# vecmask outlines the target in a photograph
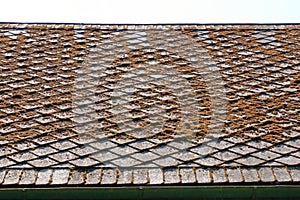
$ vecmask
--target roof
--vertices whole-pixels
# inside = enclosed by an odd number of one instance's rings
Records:
[[[278,183],[295,184],[300,181],[300,120],[299,116],[300,80],[300,25],[111,25],[49,24],[0,24],[0,185],[5,186],[47,186],[156,185],[176,185],[255,184],[274,184]]]

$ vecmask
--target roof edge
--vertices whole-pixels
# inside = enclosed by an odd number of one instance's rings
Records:
[[[64,22],[1,22],[0,20],[0,24],[29,24],[50,25],[109,25],[113,26],[118,25],[122,26],[125,25],[167,25],[165,26],[174,25],[183,25],[181,26],[190,25],[212,25],[216,26],[231,25],[235,26],[250,25],[256,26],[257,25],[300,25],[300,23],[80,23],[74,22],[76,23],[66,22],[68,23]]]
[[[131,187],[112,187],[90,188],[82,188],[78,187],[70,188],[45,188],[41,189],[35,188],[1,189],[0,190],[0,199],[76,199],[139,199],[143,200],[148,199],[197,199],[201,198],[210,199],[263,199],[267,198],[270,199],[300,199],[300,186],[288,186],[284,185],[268,186],[253,186],[213,186],[201,187],[197,186],[191,187],[179,187],[181,186],[166,187],[162,186],[158,187],[147,187],[143,186]]]

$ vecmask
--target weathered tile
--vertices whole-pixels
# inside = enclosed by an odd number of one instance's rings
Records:
[[[10,147],[6,146],[2,146],[1,148],[0,146],[0,156],[4,156],[12,154],[18,151]]]
[[[136,184],[145,184],[149,181],[148,174],[148,170],[146,169],[134,169],[133,172],[133,183]]]
[[[228,181],[226,176],[225,171],[223,168],[213,168],[212,170],[211,168],[211,173],[213,178],[213,182],[216,183],[223,183]]]
[[[15,163],[15,162],[7,158],[3,157],[4,158],[0,158],[0,168],[2,168],[16,164]]]
[[[115,184],[117,181],[117,176],[116,169],[103,169],[102,172],[101,180],[101,184]]]
[[[164,183],[167,184],[173,184],[178,183],[180,182],[180,178],[178,169],[176,168],[171,168],[169,169],[165,169],[164,172]]]
[[[273,173],[270,167],[261,167],[258,171],[260,178],[262,182],[274,182],[275,180]]]
[[[154,185],[157,184],[162,184],[163,182],[163,173],[162,169],[158,168],[150,168],[149,170],[148,168],[149,182],[149,183]]]
[[[217,149],[207,145],[202,145],[204,144],[200,145],[196,147],[190,149],[190,151],[197,153],[200,156],[205,156],[213,153],[217,151]]]
[[[196,181],[196,177],[195,172],[193,168],[181,168],[179,171],[181,179],[181,182],[184,183],[195,183]]]
[[[261,149],[266,148],[272,146],[272,145],[271,143],[259,140],[260,141],[250,141],[245,144],[249,145],[249,146],[257,149]]]
[[[56,142],[52,144],[50,144],[50,146],[56,149],[60,150],[64,150],[74,147],[78,146],[77,145],[70,141],[66,140],[64,141],[62,141]]]
[[[287,166],[295,166],[300,164],[300,158],[298,158],[290,155],[288,156],[281,157],[277,159],[274,160],[281,163],[282,163]]]
[[[199,158],[199,155],[188,151],[183,150],[183,151],[173,154],[172,153],[172,157],[182,161],[188,161],[193,160]]]
[[[181,139],[178,140],[173,141],[169,143],[168,142],[168,146],[174,147],[181,150],[190,148],[191,147],[196,145],[191,142],[187,140]]]
[[[37,158],[37,156],[29,152],[19,152],[21,153],[14,154],[8,157],[18,162],[21,162],[29,160],[33,160],[33,159]]]
[[[119,157],[119,156],[111,152],[106,150],[101,150],[103,151],[100,151],[91,155],[90,157],[91,157],[103,163],[104,162],[108,162],[106,161],[112,160]]]
[[[280,182],[287,182],[291,181],[291,178],[286,168],[284,167],[273,167],[273,169],[274,175],[277,181]]]
[[[85,146],[87,145],[79,147],[78,147],[74,149],[73,149],[69,151],[79,156],[84,156],[89,154],[93,154],[93,153],[97,152],[97,150],[89,146]]]
[[[197,160],[194,161],[194,162],[199,164],[203,166],[209,166],[207,167],[219,165],[225,161],[222,161],[218,159],[211,157],[204,157],[202,158],[201,158]]]
[[[0,169],[0,184],[2,184],[5,176],[6,174],[6,170],[4,169]]]
[[[161,147],[154,148],[153,147],[150,151],[156,154],[163,156],[178,152],[179,151],[175,148],[167,146],[159,146]]]
[[[282,154],[287,154],[291,152],[296,150],[295,148],[291,147],[281,144],[280,145],[272,146],[274,147],[270,148],[271,151]]]
[[[79,157],[67,151],[63,152],[61,152],[54,154],[50,155],[49,157],[59,162],[60,163],[65,162],[67,161],[77,159],[75,158]]]
[[[57,162],[49,158],[37,158],[37,159],[30,161],[27,162],[35,167],[47,167],[57,164]]]
[[[131,156],[134,158],[143,162],[154,160],[158,158],[159,158],[159,156],[153,153],[149,152],[144,152],[145,151],[141,152],[135,153]]]
[[[293,182],[300,182],[300,168],[298,167],[290,167],[289,170],[290,174],[292,178]]]
[[[39,147],[31,151],[32,153],[39,156],[43,156],[57,152],[58,151],[53,148],[49,146],[41,146],[43,147]]]
[[[252,156],[247,156],[245,157],[240,158],[236,160],[235,161],[235,162],[248,166],[256,166],[264,162],[264,160],[259,159]]]
[[[220,160],[225,161],[233,160],[241,156],[238,156],[240,155],[234,153],[230,151],[224,150],[226,151],[219,151],[213,154],[212,156]]]
[[[110,151],[118,155],[124,156],[125,155],[135,155],[135,152],[137,152],[137,150],[128,146],[120,146],[110,149]]]
[[[242,172],[244,179],[245,182],[257,182],[259,181],[259,177],[256,169],[252,168],[244,168],[243,167]]]
[[[118,171],[118,177],[117,184],[131,184],[133,181],[133,171],[131,169],[121,168]]]
[[[230,151],[243,155],[249,154],[255,151],[257,151],[257,149],[250,147],[244,144],[240,144],[235,146],[229,149],[232,150]]]
[[[209,170],[209,169],[202,168],[198,168],[197,170],[196,168],[196,174],[197,182],[200,183],[211,183],[212,181],[212,176],[210,171]]]
[[[133,158],[129,157],[121,157],[123,158],[119,158],[115,160],[111,161],[112,163],[121,168],[124,167],[130,167],[135,166],[141,164],[141,162]]]
[[[79,158],[75,160],[70,161],[70,163],[71,163],[76,166],[85,167],[92,166],[98,164],[98,162],[93,159],[92,159],[88,157],[83,157],[85,158]]]
[[[18,184],[22,171],[23,170],[17,169],[10,169],[6,174],[3,184],[3,185],[7,185]]]
[[[156,145],[152,143],[151,142],[142,140],[143,141],[137,141],[133,143],[128,144],[130,145],[130,146],[135,148],[138,149],[142,150],[151,148],[152,147]]]
[[[183,162],[179,161],[178,160],[171,157],[163,157],[161,158],[160,158],[156,160],[153,161],[153,163],[154,163],[161,167],[167,167],[179,165],[179,164]]]
[[[262,150],[255,153],[252,153],[251,156],[254,156],[259,158],[263,160],[272,160],[281,156],[281,155],[268,150]]]
[[[16,143],[12,146],[15,148],[21,151],[24,150],[30,149],[35,147],[37,146],[33,143],[28,141],[25,141],[23,142]]]
[[[74,169],[76,170],[72,170],[68,183],[68,184],[73,185],[79,185],[84,183],[84,181],[85,171],[83,170],[78,170]]]
[[[92,184],[96,184],[100,183],[101,169],[93,168],[89,168],[91,169],[88,169],[86,173],[86,177],[85,184],[89,185]]]
[[[224,140],[220,140],[216,141],[214,140],[206,144],[209,146],[214,147],[214,148],[223,150],[224,149],[228,149],[230,147],[234,146],[234,144],[230,142]]]
[[[24,169],[21,177],[20,180],[19,184],[22,185],[26,185],[35,184],[35,183],[37,176],[37,171],[33,169]]]
[[[99,150],[109,149],[118,146],[114,143],[109,141],[96,141],[98,142],[90,143],[89,145]]]
[[[226,169],[226,171],[229,183],[239,183],[243,182],[243,178],[240,168],[230,168]]]
[[[52,176],[52,180],[51,184],[54,185],[62,185],[67,184],[68,180],[69,180],[70,170],[68,169],[54,169],[53,172]]]
[[[49,184],[52,176],[53,170],[51,169],[43,169],[39,171],[38,170],[37,178],[35,184],[38,185],[44,185]]]

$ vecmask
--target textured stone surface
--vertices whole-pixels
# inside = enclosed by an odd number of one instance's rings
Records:
[[[116,183],[116,170],[110,169],[105,169],[103,170],[102,171],[101,184],[112,184]]]
[[[291,181],[291,178],[286,168],[282,167],[278,168],[280,167],[274,167],[273,169],[274,175],[277,181],[280,182],[287,182]]]
[[[299,71],[299,25],[261,25],[209,26],[205,25],[127,26],[24,24],[0,24],[0,185],[40,185],[63,186],[67,185],[164,184],[204,184],[247,183],[299,182],[300,147],[299,116]]]
[[[51,178],[53,171],[52,169],[43,169],[39,171],[37,177],[35,184],[38,185],[45,185],[50,183]]]
[[[225,170],[222,168],[218,169],[212,169],[211,171],[213,178],[213,182],[216,183],[222,183],[227,182],[226,173],[225,175]]]
[[[68,169],[55,169],[54,171],[53,169],[52,180],[51,184],[54,185],[62,185],[67,183],[69,178],[70,172],[70,170]]]
[[[197,182],[200,183],[208,183],[212,182],[210,171],[207,169],[203,169],[199,168],[201,169],[196,169],[196,174]]]
[[[100,182],[101,170],[99,169],[94,169],[93,168],[89,169],[86,173],[86,178],[85,183],[89,185],[90,184],[98,184]]]
[[[249,169],[242,169],[242,172],[245,182],[257,182],[259,181],[259,177],[257,172],[256,169],[251,168]]]
[[[228,178],[228,180],[230,183],[234,183],[243,182],[243,177],[241,173],[241,170],[238,168],[228,168],[230,169],[226,169],[227,174]]]
[[[20,180],[19,184],[22,185],[28,185],[35,184],[36,181],[37,171],[32,169],[24,169],[21,177]]]
[[[132,170],[128,169],[119,169],[118,180],[118,182],[116,183],[121,184],[131,184],[133,181],[133,174]]]
[[[175,169],[168,169],[164,170],[164,183],[168,184],[172,183],[175,184],[173,183],[178,183],[180,182],[180,178],[178,169],[174,168]]]
[[[180,168],[181,182],[184,183],[194,183],[196,182],[196,178],[194,169],[192,168],[182,168],[181,170]]]
[[[8,185],[17,184],[19,183],[20,175],[21,177],[22,170],[11,169],[13,170],[9,170],[6,174],[5,179],[3,183],[4,185]]]
[[[149,183],[152,184],[162,184],[163,182],[163,175],[164,175],[162,170],[158,168],[152,168],[154,169],[149,169],[148,173],[149,175],[149,180],[150,178]]]
[[[262,182],[274,182],[275,180],[273,173],[271,168],[267,167],[262,167],[264,168],[260,168],[258,171],[259,174]]]

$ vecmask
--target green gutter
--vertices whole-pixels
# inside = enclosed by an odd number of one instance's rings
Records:
[[[165,186],[157,187],[144,186],[146,187],[110,187],[80,188],[76,187],[68,188],[32,188],[0,189],[0,199],[19,199],[30,200],[41,199],[45,200],[64,199],[76,200],[83,199],[137,199],[141,200],[152,199],[300,199],[300,186],[200,186],[175,186],[171,187]]]

